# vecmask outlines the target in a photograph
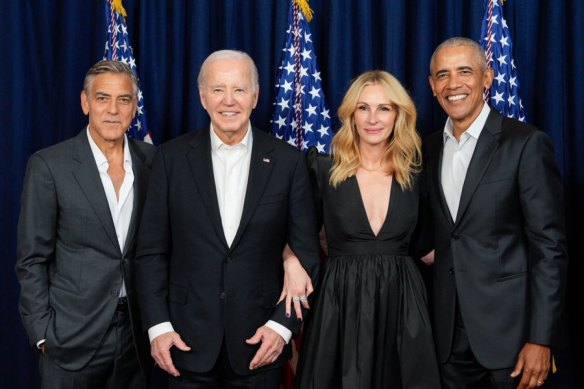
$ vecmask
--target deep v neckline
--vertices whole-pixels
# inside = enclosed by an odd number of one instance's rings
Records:
[[[371,235],[377,239],[381,233],[384,229],[388,221],[392,207],[394,195],[394,184],[395,180],[393,176],[390,184],[389,196],[387,199],[388,205],[385,217],[377,234],[373,230],[366,209],[363,197],[362,196],[360,187],[359,182],[356,175],[353,176],[355,190],[359,199],[362,216],[364,219],[365,224],[366,224]]]

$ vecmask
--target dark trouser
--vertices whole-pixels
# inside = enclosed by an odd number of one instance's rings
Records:
[[[141,389],[146,388],[146,379],[140,368],[133,342],[130,319],[126,306],[119,307],[114,316],[100,347],[87,365],[78,371],[68,371],[58,366],[46,353],[40,357],[40,365],[42,389]]]
[[[442,378],[442,383],[444,388],[469,389],[488,389],[492,388],[503,389],[515,389],[519,383],[519,378],[511,378],[510,374],[513,370],[514,366],[505,369],[493,370],[489,370],[483,367],[476,359],[470,347],[470,346],[460,311],[457,302],[456,307],[456,322],[454,328],[454,338],[452,342],[452,350],[448,362],[441,364]]]
[[[242,376],[236,374],[233,370],[229,361],[224,342],[219,356],[215,365],[209,372],[203,373],[194,373],[179,368],[180,377],[169,377],[169,389],[278,389],[280,384],[282,373],[282,367],[265,370],[261,370],[250,375]]]
[[[461,315],[457,303],[456,312],[456,319],[452,349],[451,354],[448,361],[441,365],[443,387],[447,389],[488,389],[492,388],[503,389],[516,389],[519,383],[520,377],[511,379],[510,375],[514,368],[514,365],[508,368],[496,370],[489,370],[480,365],[476,359],[471,349]]]

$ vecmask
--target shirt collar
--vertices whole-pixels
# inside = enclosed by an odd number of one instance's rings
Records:
[[[465,136],[470,136],[478,140],[481,133],[487,120],[489,114],[491,110],[488,104],[484,103],[483,107],[480,113],[477,117],[469,127],[462,135],[469,134]],[[453,133],[453,127],[452,122],[450,117],[449,116],[444,127],[443,138],[445,143],[449,139],[455,139]]]
[[[89,130],[89,124],[87,127],[87,135],[90,147],[94,158],[98,167],[98,168],[104,166],[109,167],[109,163],[108,163],[107,159],[101,150],[97,145],[91,136]],[[132,161],[131,156],[129,149],[128,140],[126,135],[124,133],[124,166],[131,166]]]
[[[227,145],[219,138],[214,129],[212,123],[210,125],[210,132],[211,148],[213,152],[217,152],[221,148],[228,147],[226,148],[234,147],[240,145],[247,147],[251,142],[253,138],[251,129],[251,125],[248,121],[248,128],[246,133],[241,142],[236,145]]]

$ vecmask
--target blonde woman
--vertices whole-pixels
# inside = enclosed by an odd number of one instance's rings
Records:
[[[409,255],[411,238],[416,226],[419,201],[417,175],[421,169],[421,141],[416,129],[416,111],[410,96],[393,76],[384,71],[368,71],[356,78],[349,87],[338,112],[342,125],[332,141],[332,157],[319,155],[312,149],[308,156],[320,220],[325,228],[328,247],[328,256],[302,348],[295,387],[305,389],[439,388],[440,384],[423,281],[413,260]],[[293,254],[287,250],[285,257],[287,262]],[[287,279],[299,276],[287,273]]]

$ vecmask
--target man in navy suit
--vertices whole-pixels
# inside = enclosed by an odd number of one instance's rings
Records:
[[[21,287],[19,308],[29,340],[41,350],[41,376],[43,388],[145,388],[146,372],[153,363],[148,356],[148,343],[141,325],[135,290],[134,270],[135,236],[139,223],[149,169],[154,153],[154,146],[128,138],[125,134],[137,110],[138,80],[128,65],[114,61],[100,61],[88,71],[81,96],[81,106],[90,123],[75,137],[40,151],[30,157],[24,182],[18,228],[18,254],[16,270]]]
[[[319,260],[318,235],[308,172],[303,153],[250,125],[249,117],[257,102],[259,90],[257,69],[249,55],[238,51],[224,50],[211,54],[202,65],[198,79],[200,100],[212,120],[208,128],[176,138],[160,147],[154,161],[138,242],[138,281],[144,325],[148,330],[151,342],[151,354],[160,367],[170,373],[170,388],[278,388],[283,363],[290,355],[289,338],[301,327],[298,319],[286,316],[284,304],[276,305],[283,285],[282,252],[287,241],[315,282]]]
[[[434,227],[435,262],[434,267],[434,299],[435,333],[444,386],[448,388],[521,388],[542,386],[548,376],[554,337],[563,306],[567,261],[562,184],[550,140],[544,133],[531,126],[502,116],[483,102],[483,88],[489,88],[493,81],[493,70],[487,67],[484,51],[476,42],[465,38],[450,38],[437,47],[431,59],[429,81],[434,95],[448,116],[445,128],[429,136],[424,145],[425,168]]]

